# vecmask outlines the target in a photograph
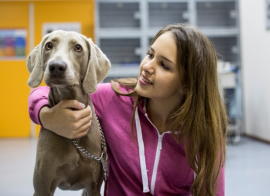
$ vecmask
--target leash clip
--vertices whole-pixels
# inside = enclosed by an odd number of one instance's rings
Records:
[[[101,162],[103,168],[104,180],[106,183],[107,181],[107,169],[106,171],[107,165],[107,158],[106,153],[103,152],[100,158],[100,162]],[[105,159],[104,157],[105,155]]]

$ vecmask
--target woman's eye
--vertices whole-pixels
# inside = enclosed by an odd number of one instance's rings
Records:
[[[50,42],[48,42],[45,46],[45,47],[47,50],[51,50],[53,48],[53,44]]]
[[[82,46],[78,44],[76,44],[74,48],[77,52],[83,51],[82,50]]]
[[[169,70],[169,67],[168,67],[162,62],[161,61],[161,65],[163,69],[168,70]]]
[[[153,58],[153,55],[148,52],[147,54],[149,58]]]

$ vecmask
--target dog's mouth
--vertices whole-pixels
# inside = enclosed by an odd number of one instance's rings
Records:
[[[48,82],[44,82],[50,87],[62,87],[66,86],[66,83],[62,82],[58,80],[52,80]]]
[[[67,78],[59,77],[48,77],[50,78],[45,78],[44,80],[46,84],[50,87],[63,87],[72,86],[79,85],[79,83],[75,82],[74,81]]]

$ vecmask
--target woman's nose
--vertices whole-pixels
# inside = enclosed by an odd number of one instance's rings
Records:
[[[142,69],[145,73],[152,74],[154,73],[155,68],[153,59],[144,64],[143,65]]]

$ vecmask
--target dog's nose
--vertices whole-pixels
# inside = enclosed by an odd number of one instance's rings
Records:
[[[55,61],[51,61],[49,64],[49,69],[50,73],[54,76],[61,76],[66,71],[67,67],[66,63],[62,61],[54,60]]]

